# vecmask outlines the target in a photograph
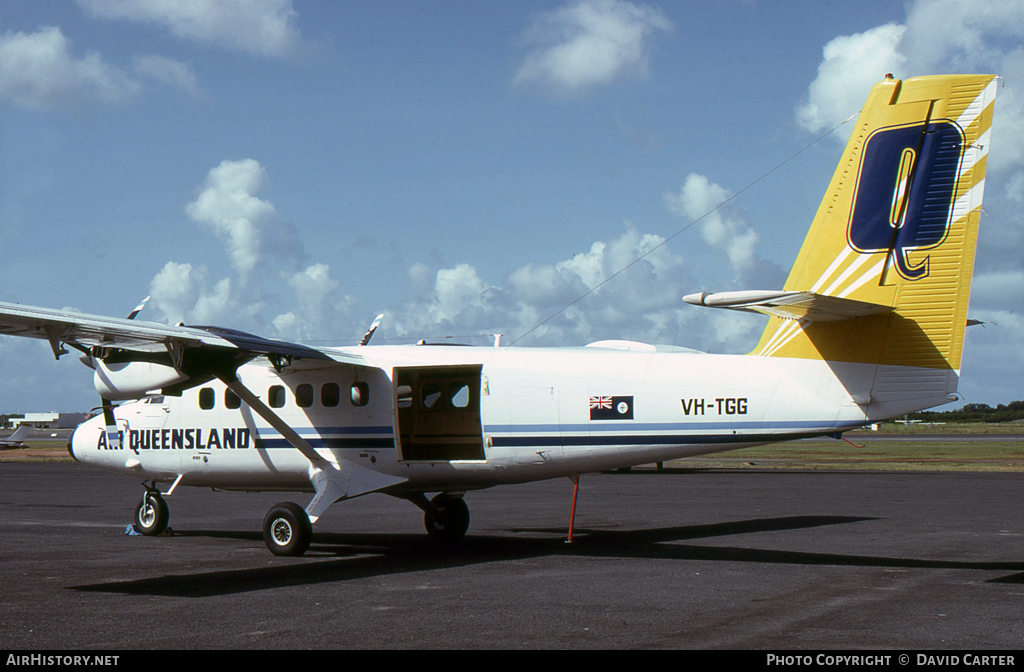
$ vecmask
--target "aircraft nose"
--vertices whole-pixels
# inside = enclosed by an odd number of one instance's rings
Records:
[[[69,436],[67,444],[68,453],[76,462],[80,462],[76,456],[74,452],[74,438],[76,433],[81,425],[80,425],[74,429]]]

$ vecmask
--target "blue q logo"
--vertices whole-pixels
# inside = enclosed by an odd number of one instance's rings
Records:
[[[866,254],[891,251],[896,269],[905,279],[918,280],[929,275],[929,256],[912,265],[908,257],[908,251],[936,248],[945,240],[949,229],[964,147],[963,134],[957,125],[946,120],[927,124],[879,130],[869,137],[865,146],[859,182],[848,229],[848,242],[856,251]]]

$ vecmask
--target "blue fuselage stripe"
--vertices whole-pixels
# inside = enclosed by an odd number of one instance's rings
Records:
[[[621,422],[596,422],[581,424],[487,425],[486,432],[494,434],[525,433],[591,433],[679,432],[707,431],[716,432],[746,432],[762,430],[782,430],[820,432],[845,431],[861,425],[849,424],[824,423],[820,421],[713,422],[663,423],[639,423],[623,421]]]
[[[815,432],[796,432],[761,434],[682,434],[660,435],[651,434],[639,435],[571,436],[560,435],[508,436],[492,436],[492,446],[503,447],[579,446],[617,446],[688,445],[777,442],[810,437],[831,433],[829,430]]]
[[[832,434],[853,429],[856,425],[824,424],[818,421],[778,421],[780,422],[618,423],[503,425],[487,426],[484,433],[490,435],[491,445],[498,447],[652,445],[682,445],[774,442]],[[395,449],[395,438],[391,426],[367,426],[363,427],[320,427],[296,428],[314,448],[349,449]],[[270,429],[259,432],[259,441],[263,448],[290,448],[289,441]]]

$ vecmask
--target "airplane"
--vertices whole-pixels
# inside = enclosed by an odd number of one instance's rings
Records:
[[[873,87],[783,289],[694,293],[684,297],[688,305],[768,314],[768,323],[755,350],[745,355],[718,355],[629,341],[606,341],[565,348],[433,345],[368,345],[371,329],[358,347],[319,347],[286,342],[213,326],[177,326],[1,303],[0,334],[46,339],[57,359],[73,347],[91,368],[104,411],[76,428],[67,445],[73,459],[140,480],[145,488],[133,522],[142,534],[158,535],[169,523],[167,499],[182,485],[228,490],[305,492],[313,495],[305,507],[289,501],[272,506],[263,520],[263,540],[275,556],[300,556],[311,546],[312,526],[332,504],[376,492],[405,499],[423,511],[426,531],[442,545],[463,539],[471,522],[465,492],[507,484],[568,476],[579,486],[579,475],[806,437],[831,435],[956,400],[997,81],[993,75],[942,75],[899,80],[888,75]]]
[[[4,438],[0,438],[0,449],[22,447],[29,432],[29,425],[21,424],[13,433]]]

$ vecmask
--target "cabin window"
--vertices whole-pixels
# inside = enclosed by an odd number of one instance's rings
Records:
[[[226,408],[234,410],[240,408],[241,400],[239,396],[229,389],[225,391],[224,401]]]
[[[470,390],[469,385],[463,382],[457,382],[450,385],[448,390],[449,396],[449,404],[454,408],[463,409],[469,407],[470,397]]]
[[[369,401],[369,393],[368,384],[365,382],[355,382],[350,389],[350,400],[353,406],[361,407],[367,405]]]
[[[301,384],[296,387],[295,393],[297,405],[302,408],[307,408],[313,406],[314,396],[314,390],[312,385],[308,384]]]
[[[403,384],[398,386],[396,390],[397,402],[398,408],[410,408],[412,405],[412,386]]]
[[[421,387],[420,394],[420,402],[423,408],[430,409],[438,406],[442,395],[441,386],[433,382],[429,382]]]
[[[273,408],[282,408],[285,404],[285,391],[283,386],[275,385],[270,387],[268,392],[269,402],[269,406]]]
[[[336,383],[330,382],[328,383],[324,383],[321,388],[321,402],[324,407],[336,407],[340,401],[340,386]]]
[[[211,388],[200,388],[199,395],[199,407],[203,410],[210,410],[214,408],[215,404],[215,391]]]

